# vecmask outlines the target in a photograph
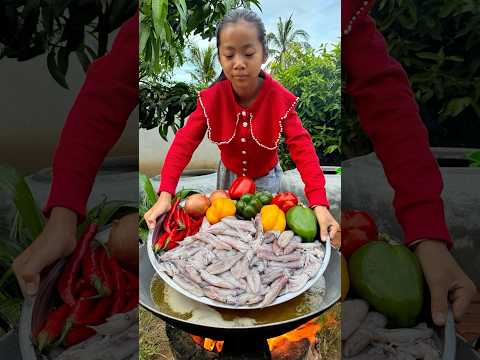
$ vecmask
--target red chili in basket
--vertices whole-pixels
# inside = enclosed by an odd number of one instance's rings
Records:
[[[109,257],[105,248],[101,247],[99,250],[100,252],[99,256],[101,276],[103,285],[102,287],[107,294],[107,296],[111,295],[113,293],[114,285],[114,281],[111,272]]]
[[[171,230],[171,221],[174,214],[180,202],[180,199],[177,198],[171,208],[163,224],[166,232],[170,232]]]
[[[112,256],[110,259],[110,267],[112,271],[114,280],[114,286],[115,290],[114,295],[114,299],[110,311],[110,315],[116,314],[121,312],[125,305],[126,299],[125,300],[126,281],[125,276],[121,268],[116,259]]]
[[[124,269],[122,269],[124,275],[126,280],[126,288],[129,290],[138,290],[139,286],[139,281],[137,276],[128,271]]]
[[[138,306],[138,302],[139,295],[138,297],[138,292],[127,292],[126,295],[128,300],[123,310],[123,312],[127,312],[133,309]]]
[[[164,232],[164,233],[160,235],[157,239],[156,243],[154,245],[154,251],[157,252],[158,252],[163,249],[164,246],[166,241],[170,234],[169,232]]]
[[[98,325],[104,322],[107,316],[109,315],[111,306],[114,299],[110,296],[109,297],[105,297],[96,302],[95,305],[90,312],[86,315],[84,319],[82,319],[80,323],[86,325]]]
[[[48,346],[52,344],[61,334],[65,324],[66,320],[71,313],[72,309],[69,305],[64,303],[48,315],[46,322],[42,329],[36,337],[38,346],[40,352]]]
[[[85,229],[80,239],[77,243],[76,248],[69,258],[64,270],[63,271],[57,284],[57,289],[63,302],[72,307],[75,305],[75,299],[74,292],[75,284],[78,280],[78,276],[81,268],[82,259],[87,251],[88,248],[91,241],[97,232],[98,228],[98,224],[97,224],[100,213],[103,208],[106,201],[106,197],[98,208],[97,214],[95,216],[93,221],[85,227]]]
[[[67,330],[74,325],[83,325],[89,314],[98,302],[98,299],[91,298],[96,295],[96,291],[93,289],[87,289],[81,292],[81,296],[77,301],[75,305],[72,310],[71,316],[67,319]]]
[[[107,296],[111,293],[104,287],[101,269],[100,267],[101,263],[101,247],[97,247],[95,248],[90,248],[82,260],[82,266],[84,277],[97,291],[97,294],[101,296]]]
[[[65,336],[64,340],[63,341],[63,345],[68,348],[69,347],[77,344],[86,340],[97,333],[96,332],[95,330],[89,327],[85,326],[75,326],[70,329]]]

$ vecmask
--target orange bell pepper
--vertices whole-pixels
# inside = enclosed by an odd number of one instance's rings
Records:
[[[260,212],[263,229],[265,231],[276,230],[280,231],[284,231],[286,226],[286,219],[285,214],[276,204],[267,205],[263,206]]]
[[[206,216],[210,224],[214,224],[220,221],[223,217],[236,215],[236,208],[235,203],[233,200],[226,198],[218,198],[213,201],[211,206],[207,209]]]

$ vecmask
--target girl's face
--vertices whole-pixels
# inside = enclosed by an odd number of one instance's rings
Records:
[[[235,23],[226,25],[220,34],[219,60],[225,75],[232,83],[235,90],[240,93],[239,95],[247,94],[256,89],[261,66],[266,60],[262,45],[258,38],[257,28],[252,24],[243,20],[241,20]]]

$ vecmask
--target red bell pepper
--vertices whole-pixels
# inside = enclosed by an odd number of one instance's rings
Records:
[[[285,213],[291,208],[297,205],[298,203],[298,199],[294,193],[290,192],[280,192],[275,195],[272,200],[271,204],[275,204],[276,205]]]
[[[378,229],[372,217],[367,212],[356,210],[344,210],[341,214],[342,243],[341,248],[342,254],[348,259],[351,255],[354,252],[359,248],[368,242],[378,240]]]
[[[244,176],[240,176],[235,179],[231,185],[228,191],[229,194],[232,199],[238,199],[243,195],[248,193],[251,194],[255,194],[256,188],[256,186],[254,180],[248,177]]]

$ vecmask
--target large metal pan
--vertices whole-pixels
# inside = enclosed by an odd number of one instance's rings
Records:
[[[269,338],[278,336],[294,329],[302,324],[326,311],[340,299],[340,253],[332,248],[330,261],[324,274],[326,283],[326,293],[322,301],[314,301],[320,299],[315,296],[317,290],[314,286],[308,291],[298,297],[287,302],[264,309],[252,310],[233,310],[220,308],[198,303],[178,293],[172,295],[173,289],[169,288],[156,273],[150,262],[145,244],[140,247],[139,255],[140,259],[140,287],[139,291],[140,303],[154,314],[169,323],[191,334],[219,340],[223,340],[238,336]],[[195,310],[198,305],[213,317],[220,317],[222,322],[238,318],[247,318],[252,322],[244,325],[231,322],[227,324],[212,324],[209,318],[198,319],[192,318],[191,312]],[[178,313],[171,308],[177,305],[170,303],[172,298],[183,303],[183,313]]]

